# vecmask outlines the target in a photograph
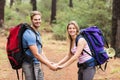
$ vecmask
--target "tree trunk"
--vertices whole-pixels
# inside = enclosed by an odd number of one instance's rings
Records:
[[[4,10],[5,4],[5,0],[0,0],[0,27],[3,27],[4,21]]]
[[[51,11],[51,19],[50,23],[56,23],[56,0],[52,0],[52,4]]]
[[[31,0],[31,2],[30,2],[33,8],[32,10],[35,11],[33,10],[37,10],[37,1],[35,0]]]
[[[13,6],[14,0],[10,0],[10,8]]]
[[[71,7],[73,7],[73,3],[72,0],[69,0],[69,7],[73,8]]]
[[[119,57],[120,57],[120,0],[113,0],[113,5],[112,18],[112,33],[111,40],[112,38],[111,43],[111,45],[114,49],[115,47],[116,52],[116,56]]]

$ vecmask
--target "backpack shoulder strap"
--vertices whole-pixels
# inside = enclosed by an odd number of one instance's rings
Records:
[[[24,26],[28,29],[32,30],[35,34],[37,34],[35,30],[27,23],[23,23],[22,26]]]
[[[78,43],[78,41],[79,39],[83,37],[80,33],[79,35],[77,35],[75,42],[76,47]]]
[[[75,43],[77,47],[78,41],[80,38],[84,38],[81,32],[76,38],[76,39]],[[93,56],[91,54],[84,49],[83,50],[84,52],[91,56]]]
[[[25,26],[32,31],[33,31],[36,36],[36,41],[37,39],[37,33],[29,24],[25,23],[24,22],[24,26]],[[40,42],[39,42],[41,46],[42,48],[42,43]],[[40,34],[40,33],[39,32],[39,34]]]

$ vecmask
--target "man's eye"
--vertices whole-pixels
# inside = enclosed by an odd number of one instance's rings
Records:
[[[36,20],[42,20],[40,19],[33,19]]]

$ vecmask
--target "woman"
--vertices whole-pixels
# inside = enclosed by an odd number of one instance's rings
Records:
[[[69,53],[59,62],[58,63],[59,66],[57,67],[60,69],[64,68],[65,67],[66,67],[71,64],[76,60],[78,59],[78,64],[77,64],[79,69],[78,74],[78,80],[93,80],[94,75],[96,70],[95,69],[95,65],[94,58],[90,56],[90,55],[83,51],[84,48],[87,52],[91,53],[91,52],[88,45],[86,40],[82,37],[78,40],[77,47],[75,43],[77,42],[75,42],[76,40],[77,35],[78,37],[79,31],[79,27],[75,21],[70,21],[68,25],[67,26],[68,40],[69,38],[70,42]]]

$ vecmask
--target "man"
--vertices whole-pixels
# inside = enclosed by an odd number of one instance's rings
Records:
[[[40,28],[41,22],[41,13],[37,11],[32,11],[30,16],[31,18],[31,24],[32,22],[31,27],[35,32],[35,34],[32,30],[28,29],[24,32],[22,40],[23,42],[23,47],[26,48],[30,48],[25,51],[26,53],[29,57],[27,58],[26,59],[23,63],[22,68],[25,75],[25,80],[44,80],[43,75],[40,64],[42,63],[49,67],[50,69],[55,70],[57,69],[57,66],[51,64],[50,62],[43,53],[42,50],[41,37],[38,31],[39,26]]]

